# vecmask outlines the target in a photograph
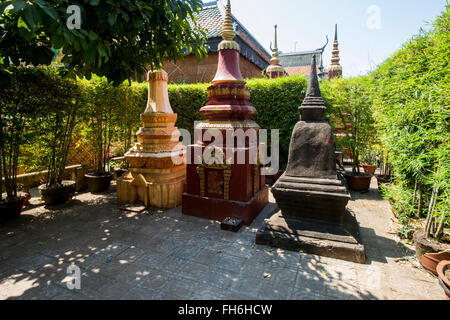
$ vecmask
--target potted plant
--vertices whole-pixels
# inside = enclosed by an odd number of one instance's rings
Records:
[[[388,185],[391,183],[392,175],[392,167],[389,161],[388,153],[384,151],[380,151],[382,152],[379,152],[379,161],[380,174],[374,176],[377,178],[378,188],[381,192],[383,184],[384,185]]]
[[[117,159],[116,158],[112,159],[111,158],[110,166],[114,171],[114,175],[116,180],[121,177],[127,172],[128,172],[129,167],[128,163],[125,158],[121,157]]]
[[[92,89],[93,103],[88,106],[89,109],[87,113],[89,125],[86,134],[91,140],[94,150],[94,171],[85,175],[87,181],[89,193],[100,193],[108,190],[114,175],[110,172],[111,144],[114,133],[113,127],[114,105],[120,104],[116,100],[114,88],[106,79],[96,79]]]
[[[83,99],[79,88],[73,80],[64,79],[51,71],[42,69],[39,74],[41,81],[36,80],[40,90],[45,90],[46,94],[41,95],[36,102],[39,113],[36,129],[38,132],[38,138],[35,144],[41,144],[43,152],[41,153],[42,162],[46,164],[47,170],[46,180],[39,188],[41,199],[48,205],[57,205],[62,204],[70,200],[75,191],[75,181],[65,180],[65,170],[70,147],[72,142],[72,134],[76,125],[78,113]]]
[[[416,248],[416,253],[418,260],[422,263],[424,254],[429,253],[437,253],[446,251],[450,251],[450,244],[445,242],[444,238],[445,232],[445,227],[449,225],[450,219],[450,213],[448,210],[448,196],[442,189],[448,181],[448,171],[443,168],[440,162],[435,164],[431,196],[429,200],[428,210],[426,214],[426,218],[425,229],[416,231],[414,235],[414,239]]]
[[[348,79],[338,78],[333,79],[329,84],[329,99],[331,106],[330,110],[337,120],[336,126],[343,128],[344,135],[341,140],[341,143],[349,153],[352,160],[352,171],[344,173],[349,187],[349,188],[355,191],[366,191],[370,188],[371,174],[360,172],[361,156],[371,150],[375,140],[375,129],[371,102],[366,78],[362,77]]]
[[[0,222],[7,221],[19,217],[25,204],[26,198],[18,193],[17,174],[20,152],[25,140],[25,134],[27,122],[27,115],[29,112],[29,104],[23,103],[24,96],[19,94],[20,87],[15,84],[11,87],[0,91]],[[3,190],[6,190],[6,197],[3,196]]]
[[[376,151],[370,149],[368,150],[367,150],[365,154],[364,154],[362,166],[365,172],[373,175],[375,174],[377,167],[377,158]]]
[[[446,295],[447,300],[450,300],[450,261],[446,260],[444,260],[439,263],[437,267],[437,272],[439,277],[439,281]]]

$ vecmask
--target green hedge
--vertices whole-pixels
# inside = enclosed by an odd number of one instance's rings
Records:
[[[437,215],[446,214],[447,226],[450,222],[450,71],[450,5],[447,5],[445,12],[434,22],[431,30],[427,32],[423,31],[408,42],[371,75],[377,92],[374,96],[375,113],[383,145],[390,155],[395,172],[396,185],[388,193],[398,214],[405,218],[422,216],[428,211],[433,189],[439,190],[435,213]]]

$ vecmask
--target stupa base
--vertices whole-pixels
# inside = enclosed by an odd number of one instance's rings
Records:
[[[337,224],[320,221],[301,218],[293,219],[284,218],[280,211],[264,224],[257,233],[256,238],[256,244],[269,246],[286,250],[312,254],[344,260],[352,262],[364,264],[366,259],[364,246],[361,242],[359,232],[359,227],[354,216],[347,211],[344,224]]]
[[[255,195],[250,201],[246,202],[233,201],[199,196],[187,194],[183,194],[182,210],[183,214],[222,222],[224,220],[229,217],[238,218],[242,219],[245,225],[250,225],[253,221],[261,212],[269,202],[269,190],[267,186]]]
[[[141,201],[148,208],[155,208],[163,210],[171,209],[180,206],[182,201],[182,195],[184,191],[185,182],[186,178],[182,178],[175,182],[165,183],[146,183],[140,179],[131,181],[120,178],[117,181],[117,189],[119,202],[125,204],[134,204]]]

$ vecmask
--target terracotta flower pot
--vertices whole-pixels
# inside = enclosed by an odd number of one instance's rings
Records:
[[[17,199],[9,201],[4,201],[0,202],[0,223],[6,222],[17,218],[21,215],[24,205],[26,201],[26,197],[18,197]]]
[[[362,165],[365,172],[373,175],[374,174],[375,174],[377,167],[376,165],[368,165],[364,164]]]
[[[103,175],[99,175],[92,173],[90,173],[85,175],[86,180],[87,178],[88,188],[89,192],[94,193],[100,193],[105,192],[109,189],[111,182],[113,178],[113,174],[109,173],[107,173]]]
[[[416,251],[416,256],[418,260],[418,261],[422,261],[424,254],[429,253],[438,253],[450,250],[450,246],[447,244],[442,243],[435,241],[436,240],[426,238],[426,237],[423,232],[419,230],[415,232],[413,238],[415,243]]]
[[[437,271],[440,281],[441,285],[443,288],[446,295],[447,300],[450,300],[450,282],[449,275],[450,265],[450,261],[446,260],[440,262],[437,267]]]
[[[346,180],[350,189],[354,191],[366,191],[370,189],[370,185],[372,177],[372,175],[366,173],[364,174],[355,174],[347,172],[346,171],[345,176]]]
[[[58,205],[63,204],[70,200],[75,192],[75,187],[76,183],[73,181],[63,181],[61,186],[49,188],[48,189],[46,185],[42,185],[38,188],[40,192],[41,198],[45,203],[47,205]]]
[[[445,251],[438,253],[427,253],[423,255],[421,260],[420,262],[423,267],[431,272],[437,276],[438,275],[437,271],[437,267],[440,262],[446,260],[450,260],[450,250],[446,251]]]
[[[386,176],[376,175],[374,176],[376,177],[379,191],[381,191],[381,186],[386,184],[390,184],[391,183],[391,179],[390,176]]]

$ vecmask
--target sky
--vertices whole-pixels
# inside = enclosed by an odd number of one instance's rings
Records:
[[[345,77],[355,76],[368,73],[385,60],[413,36],[419,33],[420,28],[429,29],[430,25],[445,8],[446,0],[231,0],[232,11],[235,16],[269,52],[274,31],[273,26],[278,24],[278,44],[279,50],[285,53],[297,51],[305,51],[312,50],[322,47],[325,43],[328,34],[330,41],[324,52],[324,65],[328,68],[331,62],[331,54],[334,37],[334,24],[338,23],[338,35],[341,63]],[[212,0],[203,0],[204,4]]]

